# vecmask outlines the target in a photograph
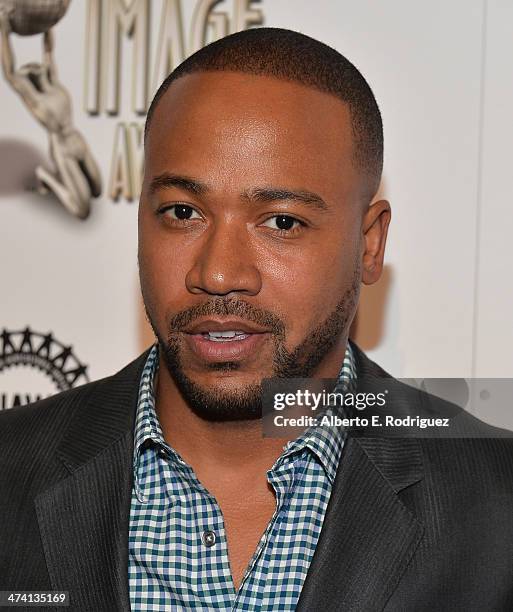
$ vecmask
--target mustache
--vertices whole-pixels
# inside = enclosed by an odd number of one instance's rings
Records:
[[[249,321],[266,328],[271,332],[282,338],[284,337],[285,326],[279,317],[270,311],[258,308],[243,300],[235,298],[216,298],[183,310],[173,316],[170,322],[170,333],[178,332],[190,325],[197,319],[202,317],[215,315],[220,316],[234,316]]]

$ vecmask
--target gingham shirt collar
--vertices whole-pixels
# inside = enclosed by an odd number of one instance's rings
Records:
[[[187,465],[179,455],[165,441],[155,408],[154,380],[159,367],[158,352],[158,345],[154,345],[149,354],[142,374],[134,434],[134,453],[133,458],[134,486],[137,497],[143,504],[146,500],[144,494],[139,485],[138,468],[142,447],[149,440],[166,451],[171,459],[183,466]],[[287,457],[307,447],[311,450],[323,467],[331,484],[334,482],[345,437],[343,430],[339,428],[322,426],[318,425],[308,429],[299,437],[285,445],[283,454],[275,461],[272,471]],[[356,381],[356,366],[353,352],[348,341],[343,364],[339,373],[335,390],[340,392]],[[147,389],[148,396],[142,397],[143,389]]]
[[[309,428],[300,436],[286,445],[283,454],[276,463],[295,452],[299,452],[306,447],[310,449],[320,462],[324,469],[331,484],[334,482],[345,437],[345,432],[339,427],[318,425]],[[344,359],[334,391],[340,393],[350,390],[356,381],[356,365],[352,349],[348,341]],[[328,408],[325,414],[329,415],[335,412],[332,408]]]

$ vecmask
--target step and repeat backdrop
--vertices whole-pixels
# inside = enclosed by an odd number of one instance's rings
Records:
[[[351,335],[370,356],[398,377],[513,377],[513,333],[510,315],[513,293],[510,242],[513,231],[513,209],[510,198],[513,86],[513,3],[505,0],[253,0],[0,0],[1,49],[0,109],[0,411],[114,373],[154,341],[145,319],[138,287],[136,216],[142,172],[142,133],[146,110],[159,83],[172,68],[201,46],[230,32],[263,25],[296,29],[330,44],[353,61],[371,83],[383,115],[385,131],[385,169],[379,196],[391,200],[393,215],[383,277],[377,285],[364,289]],[[73,130],[73,137],[55,137]]]

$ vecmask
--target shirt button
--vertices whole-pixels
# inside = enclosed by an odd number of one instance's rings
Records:
[[[212,547],[215,544],[216,540],[216,536],[215,532],[210,530],[207,530],[203,532],[202,537],[203,544],[208,547]]]

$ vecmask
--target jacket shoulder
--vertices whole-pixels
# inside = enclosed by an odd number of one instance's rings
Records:
[[[64,391],[32,403],[16,407],[0,412],[0,452],[7,450],[7,446],[28,443],[36,439],[40,439],[47,429],[54,441],[67,423],[76,406],[87,403],[87,400],[104,381],[108,381],[108,377],[101,380],[88,383],[72,389]]]
[[[13,459],[21,454],[30,454],[33,462],[34,458],[42,454],[48,455],[57,447],[78,413],[88,410],[89,404],[93,397],[104,396],[107,400],[118,387],[133,385],[146,360],[148,350],[115,374],[59,393],[32,403],[0,412],[0,461],[4,462],[10,458]]]
[[[480,419],[461,406],[418,387],[412,386],[393,376],[368,357],[354,342],[350,340],[357,367],[357,374],[363,388],[377,388],[381,391],[390,392],[388,408],[391,416],[401,417],[446,418],[450,419],[450,428],[446,430],[439,430],[434,435],[428,431],[419,430],[419,435],[413,437],[426,438],[481,438],[496,439],[513,438],[513,431],[495,426]]]

